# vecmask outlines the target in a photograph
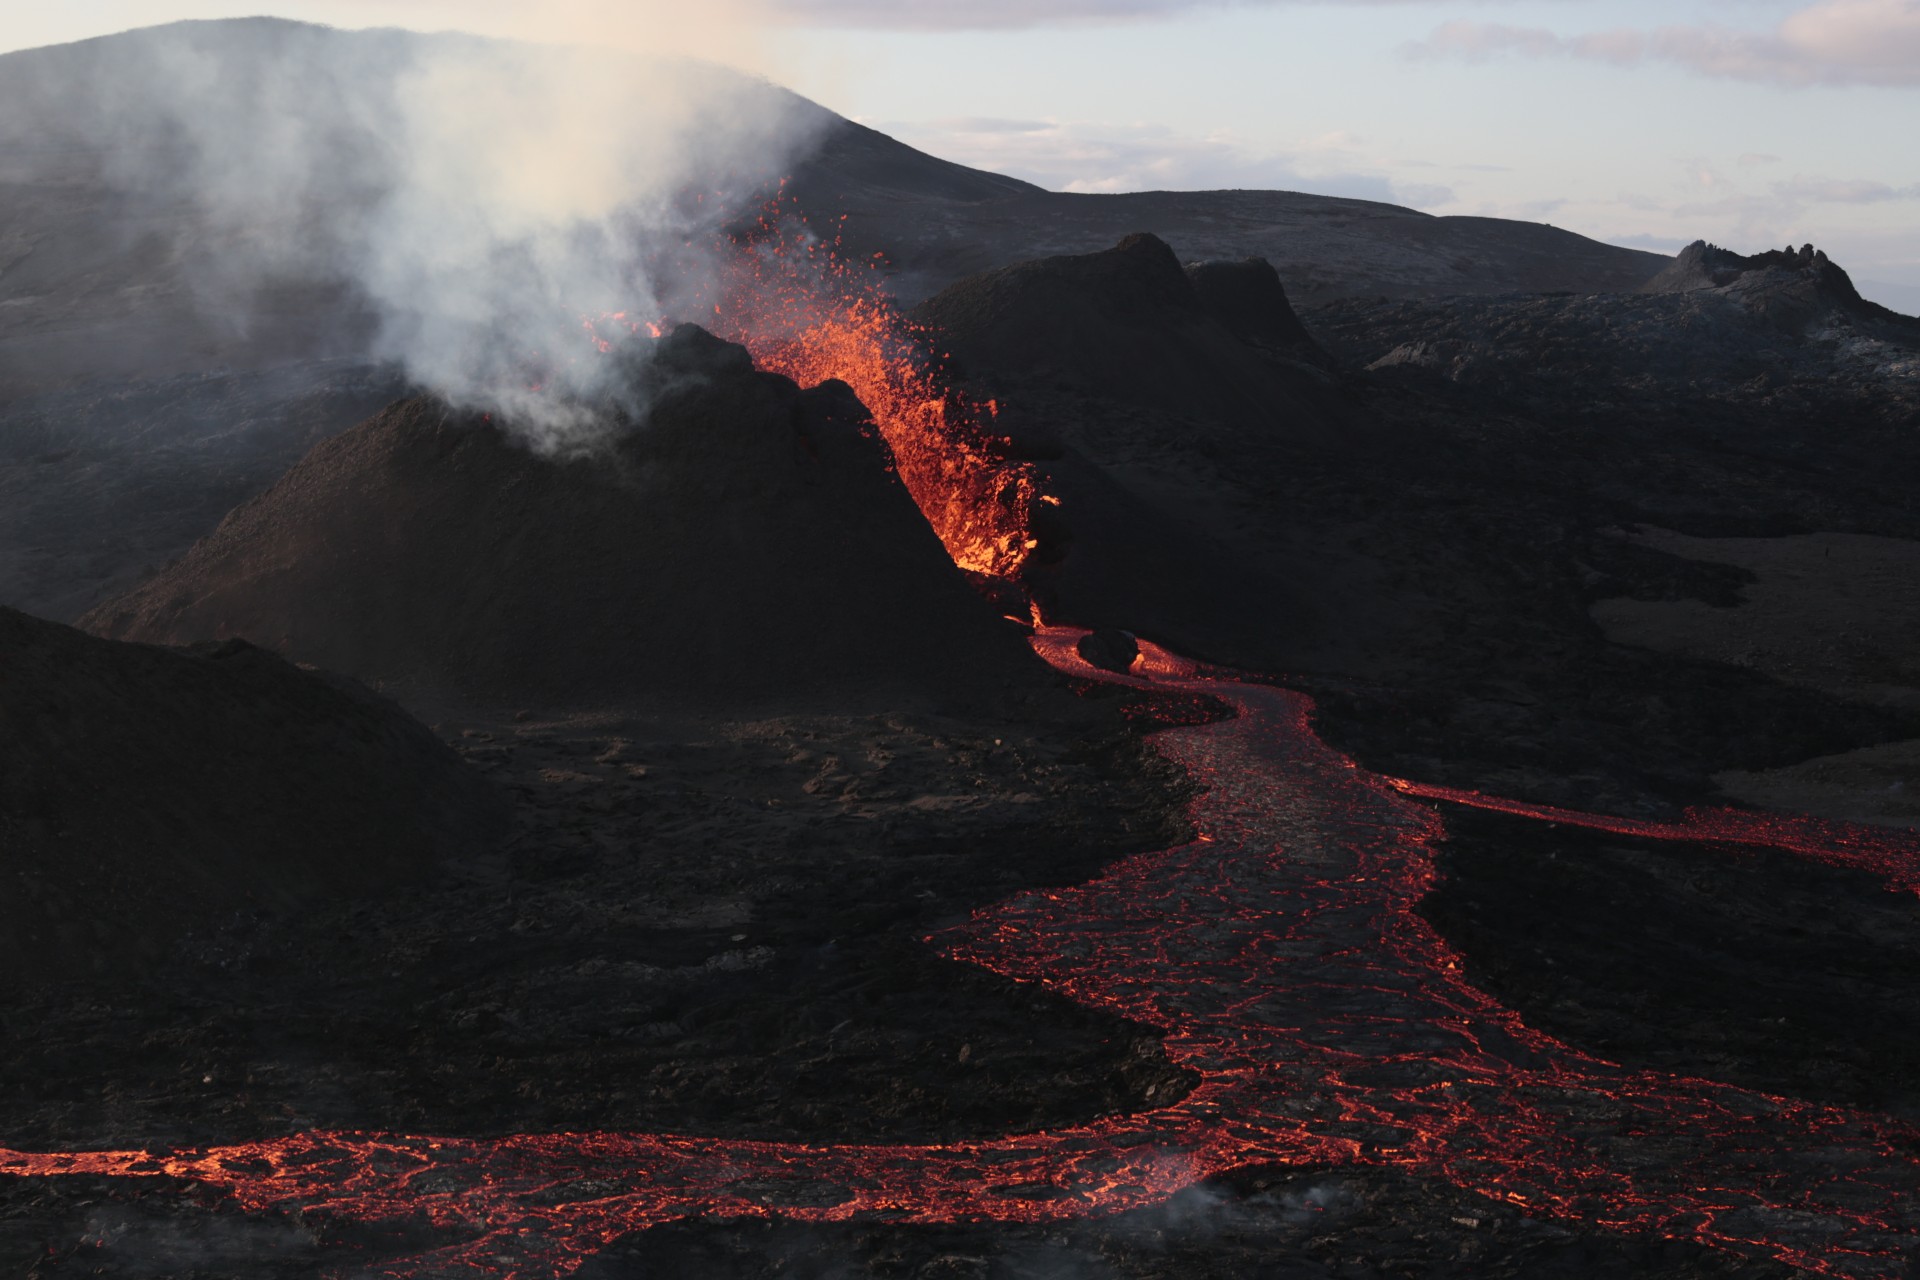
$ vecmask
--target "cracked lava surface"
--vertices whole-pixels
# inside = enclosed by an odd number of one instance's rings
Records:
[[[1541,1034],[1464,980],[1460,957],[1415,910],[1435,879],[1432,847],[1445,830],[1424,797],[1657,839],[1778,847],[1879,872],[1895,892],[1920,893],[1920,845],[1899,833],[1732,811],[1691,811],[1682,823],[1656,824],[1525,805],[1370,775],[1313,735],[1306,696],[1198,670],[1152,645],[1128,677],[1094,671],[1074,655],[1075,631],[1054,628],[1035,637],[1040,653],[1064,672],[1221,700],[1236,714],[1226,721],[1160,731],[1155,743],[1207,788],[1190,813],[1199,838],[1179,847],[1125,859],[1081,887],[1023,894],[928,940],[946,955],[1158,1028],[1169,1058],[1201,1082],[1176,1104],[1079,1127],[937,1146],[768,1143],[640,1133],[532,1134],[482,1140],[330,1131],[198,1151],[0,1152],[0,1174],[179,1179],[225,1194],[247,1209],[427,1231],[423,1251],[381,1264],[382,1276],[564,1276],[611,1242],[651,1226],[696,1216],[921,1222],[1040,1222],[1111,1214],[1155,1204],[1196,1181],[1249,1165],[1377,1165],[1444,1180],[1547,1217],[1675,1237],[1843,1277],[1903,1276],[1920,1253],[1920,1128],[1884,1117],[1608,1063]],[[364,1260],[342,1257],[339,1268],[366,1275]]]

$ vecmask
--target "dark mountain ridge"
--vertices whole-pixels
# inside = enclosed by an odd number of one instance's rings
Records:
[[[378,324],[362,298],[311,249],[377,199],[393,156],[365,140],[365,121],[380,121],[397,76],[425,51],[485,45],[472,37],[383,30],[344,31],[275,19],[237,19],[174,24],[0,57],[0,400],[88,380],[152,376],[365,353]],[[817,225],[834,225],[852,257],[881,256],[896,294],[912,303],[975,271],[1044,256],[1098,251],[1138,227],[1151,227],[1190,261],[1266,257],[1297,298],[1638,288],[1668,260],[1537,224],[1439,216],[1372,202],[1287,192],[1155,192],[1108,195],[1058,193],[928,156],[786,91],[715,68],[699,69],[756,117],[807,139],[784,171],[761,175],[769,192],[778,178]],[[264,89],[327,109],[305,125],[328,157],[326,197],[281,211],[275,224],[237,229],[208,221],[198,193],[175,180],[195,168],[150,163],[170,146],[193,149],[150,71],[164,51],[232,101],[259,101]],[[271,117],[219,112],[229,167],[221,181],[273,186]],[[249,239],[280,238],[294,248],[265,276],[229,279],[237,250]],[[141,157],[137,187],[129,187],[129,156]],[[268,171],[248,174],[254,156]]]

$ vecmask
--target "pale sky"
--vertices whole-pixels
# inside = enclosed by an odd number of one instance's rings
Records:
[[[734,0],[624,0],[0,0],[0,51],[63,41],[181,18],[269,13],[349,27],[395,25],[688,51],[754,68],[838,111],[938,155],[1072,191],[1272,187],[1386,199],[1438,214],[1478,214],[1548,222],[1605,240],[1668,251],[1701,237],[1743,252],[1813,241],[1849,270],[1866,294],[1910,313],[1920,312],[1920,0],[1237,0]]]

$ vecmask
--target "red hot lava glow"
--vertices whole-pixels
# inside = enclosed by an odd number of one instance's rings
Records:
[[[958,566],[972,573],[1013,582],[1036,545],[1030,531],[1030,513],[1044,498],[1033,466],[1006,459],[1004,438],[994,428],[998,405],[972,399],[945,384],[931,336],[901,317],[872,263],[854,263],[842,256],[840,240],[820,237],[785,200],[775,200],[757,219],[702,259],[708,283],[693,321],[748,348],[758,367],[790,377],[804,387],[839,378],[857,393],[891,450],[901,479]],[[609,346],[590,321],[588,333],[603,352]]]
[[[1155,743],[1208,787],[1190,813],[1199,837],[1185,846],[1124,859],[1081,887],[1023,894],[929,940],[946,954],[1159,1029],[1170,1059],[1201,1079],[1191,1094],[1164,1108],[1067,1129],[935,1146],[769,1143],[636,1133],[534,1134],[478,1139],[326,1132],[196,1151],[0,1152],[0,1172],[41,1177],[79,1174],[184,1179],[223,1192],[251,1212],[316,1212],[353,1223],[427,1223],[445,1244],[373,1267],[386,1276],[546,1277],[566,1274],[623,1235],[698,1215],[829,1221],[880,1215],[901,1223],[1036,1222],[1099,1216],[1152,1205],[1197,1180],[1249,1165],[1389,1166],[1504,1200],[1541,1216],[1675,1238],[1843,1277],[1903,1277],[1920,1241],[1920,1129],[1890,1118],[1615,1065],[1543,1036],[1464,980],[1460,957],[1414,909],[1435,881],[1433,845],[1444,833],[1437,812],[1409,796],[1441,792],[1369,774],[1316,739],[1306,696],[1196,670],[1153,647],[1132,675],[1111,677],[1078,660],[1071,631],[1037,635],[1040,654],[1068,674],[1223,700],[1232,719],[1160,731]],[[1643,837],[1782,846],[1849,861],[1862,849],[1900,891],[1914,892],[1920,851],[1894,834],[1696,813],[1684,825],[1633,827]],[[1612,829],[1617,821],[1448,792],[1442,798]],[[367,1275],[367,1261],[342,1259],[341,1270]]]

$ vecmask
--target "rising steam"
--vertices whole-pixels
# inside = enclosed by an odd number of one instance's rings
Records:
[[[620,362],[597,359],[582,320],[618,310],[642,316],[675,312],[691,244],[711,243],[720,224],[755,203],[818,139],[834,117],[811,103],[750,77],[694,61],[399,31],[347,32],[269,20],[178,24],[69,49],[67,61],[40,59],[40,82],[0,87],[9,132],[93,156],[108,187],[143,224],[179,227],[177,238],[151,251],[176,255],[203,309],[244,333],[252,301],[271,288],[332,284],[366,317],[370,350],[458,405],[501,412],[551,448],[571,443],[609,401],[637,410]],[[669,279],[654,265],[670,253],[682,274]]]

